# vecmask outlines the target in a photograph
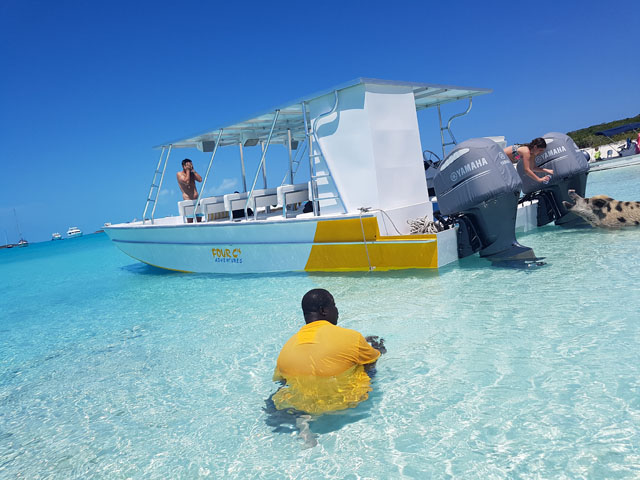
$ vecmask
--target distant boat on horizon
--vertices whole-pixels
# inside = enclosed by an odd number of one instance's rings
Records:
[[[60,240],[62,239],[62,235],[60,233],[56,232],[52,234],[52,241],[56,240]]]
[[[67,232],[67,237],[70,238],[78,237],[82,236],[82,231],[77,227],[70,227]]]
[[[19,240],[17,244],[11,246],[7,245],[8,249],[14,246],[21,247],[26,247],[29,245],[28,241],[23,238],[22,235],[20,228],[16,211],[15,207],[14,210],[14,214],[16,222],[16,226],[19,234]]]

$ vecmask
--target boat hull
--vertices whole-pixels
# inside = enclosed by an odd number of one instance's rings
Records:
[[[214,273],[257,273],[303,271],[347,271],[388,270],[416,268],[436,268],[455,259],[451,255],[451,246],[443,247],[450,242],[438,242],[438,235],[415,235],[381,236],[377,218],[372,216],[361,218],[357,217],[324,219],[315,217],[303,220],[230,222],[191,224],[161,225],[122,224],[109,227],[105,231],[118,248],[136,260],[165,269],[187,272]],[[455,233],[452,229],[448,236],[452,238],[455,246]]]

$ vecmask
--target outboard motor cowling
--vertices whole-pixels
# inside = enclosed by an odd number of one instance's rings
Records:
[[[519,162],[516,169],[522,180],[523,193],[533,199],[538,199],[538,226],[544,225],[554,220],[556,225],[567,226],[577,226],[586,223],[583,219],[568,211],[561,202],[565,201],[572,202],[567,193],[571,189],[584,198],[589,167],[588,159],[569,136],[558,132],[550,132],[543,136],[547,144],[545,151],[534,160],[537,167],[553,170],[552,178],[548,184],[544,185],[532,179],[524,173],[523,163]]]
[[[457,145],[451,153],[442,161],[434,178],[434,187],[441,214],[456,217],[458,224],[458,252],[460,259],[479,250],[480,256],[488,258],[493,261],[510,260],[536,260],[533,250],[518,244],[515,238],[515,228],[518,200],[522,183],[510,161],[498,144],[492,140],[485,138],[469,139]]]

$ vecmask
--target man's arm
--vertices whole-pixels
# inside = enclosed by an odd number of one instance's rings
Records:
[[[381,355],[382,354],[386,354],[387,350],[384,344],[384,339],[377,336],[368,336],[364,338],[371,346],[373,348],[379,351]]]
[[[192,163],[188,163],[187,165],[186,172],[186,181],[190,183],[191,177],[192,174],[194,178],[197,182],[202,182],[202,177],[196,172],[195,171]]]
[[[384,339],[377,336],[367,336],[364,340],[370,352],[375,352],[375,358],[371,361],[363,365],[366,373],[372,378],[374,377],[377,371],[376,368],[377,361],[381,355],[387,352],[386,348],[384,345]]]
[[[178,183],[187,184],[189,183],[189,179],[188,172],[186,173],[182,171],[178,172],[177,173],[177,179]]]
[[[362,365],[374,364],[378,359],[382,353],[380,351],[372,347],[362,335],[360,335],[358,351],[358,363]]]
[[[195,180],[202,183],[202,178],[194,169],[192,163],[187,163],[183,172],[178,172],[177,177],[178,175],[178,181],[188,184],[190,183],[192,174]]]

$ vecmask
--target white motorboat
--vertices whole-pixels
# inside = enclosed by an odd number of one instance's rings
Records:
[[[52,234],[52,241],[59,240],[63,239],[62,238],[62,235],[60,233],[56,232]]]
[[[491,92],[484,89],[360,78],[330,90],[298,100],[255,117],[184,139],[163,143],[145,207],[140,221],[105,226],[105,231],[118,248],[136,260],[165,269],[187,272],[246,273],[289,271],[362,271],[441,267],[462,257],[458,243],[459,224],[450,223],[451,228],[431,233],[410,234],[413,220],[432,221],[436,199],[428,196],[417,112],[432,107],[438,108],[443,156],[447,145],[456,143],[450,129],[451,119],[444,128],[439,105],[467,98],[471,109],[471,97]],[[190,148],[212,153],[200,190],[205,192],[212,164],[219,147],[238,148],[244,191],[178,202],[178,216],[153,217],[170,155],[175,148]],[[447,157],[441,168],[457,184],[450,189],[464,190],[473,179],[489,173],[483,170],[499,163],[481,158],[458,166],[455,158]],[[266,173],[266,158],[270,145],[285,145],[290,159],[281,185],[268,187]],[[536,227],[536,201],[516,205],[519,191],[515,193],[510,227],[515,243],[514,229],[527,230]],[[252,146],[261,147],[261,161],[248,184],[245,174],[243,148]],[[473,244],[468,251],[477,252],[481,248]],[[494,241],[481,235],[482,244]],[[465,231],[475,234],[477,229],[464,227]],[[448,133],[453,141],[445,142],[444,133]],[[489,141],[505,157],[497,143]],[[257,188],[258,178],[262,177],[262,188]],[[489,206],[489,196],[482,203]]]
[[[67,238],[71,238],[78,237],[82,236],[82,231],[77,227],[70,227],[67,232]]]

